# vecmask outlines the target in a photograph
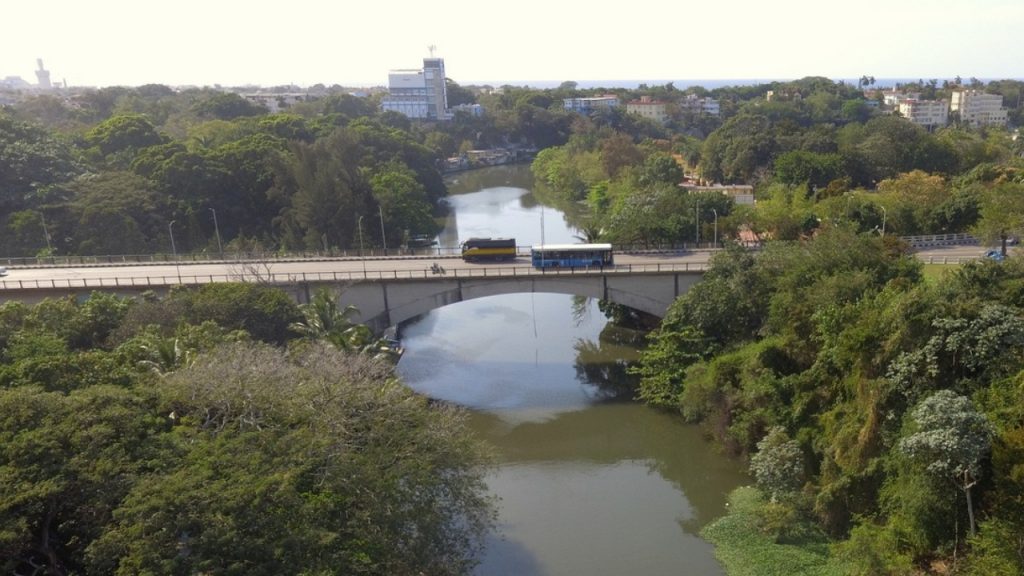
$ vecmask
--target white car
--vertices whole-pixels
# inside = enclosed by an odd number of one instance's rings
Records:
[[[8,269],[7,271],[6,267],[0,266],[0,277],[6,276],[8,273]]]

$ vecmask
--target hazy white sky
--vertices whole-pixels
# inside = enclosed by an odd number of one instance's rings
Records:
[[[675,0],[616,2],[537,0],[389,0],[249,0],[180,0],[158,3],[151,0],[9,0],[0,11],[0,76],[19,76],[35,84],[36,58],[42,58],[54,82],[65,80],[72,86],[142,85],[146,83],[210,85],[341,84],[347,86],[386,85],[388,69],[420,67],[430,45],[437,45],[436,55],[445,58],[447,76],[461,84],[576,80],[787,79],[813,75],[835,78],[881,77],[939,78],[1024,78],[1024,0]]]

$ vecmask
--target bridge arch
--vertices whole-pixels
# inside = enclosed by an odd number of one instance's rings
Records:
[[[584,296],[601,299],[662,317],[675,299],[700,280],[703,272],[689,271],[634,273],[627,275],[603,272],[522,276],[476,277],[382,280],[343,283],[313,282],[299,287],[302,293],[296,295],[300,301],[308,301],[314,291],[323,285],[339,296],[343,304],[355,306],[360,312],[359,321],[378,331],[453,303],[484,297],[518,293],[555,293]]]

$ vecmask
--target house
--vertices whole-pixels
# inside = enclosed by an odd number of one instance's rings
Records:
[[[638,100],[634,100],[627,103],[626,108],[627,113],[636,114],[640,116],[664,124],[668,119],[668,103],[663,101],[653,100],[648,96],[643,96]]]

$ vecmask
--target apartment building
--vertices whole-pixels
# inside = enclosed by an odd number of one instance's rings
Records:
[[[900,115],[914,123],[930,130],[947,124],[949,116],[949,103],[942,101],[937,101],[910,99],[905,99],[898,102],[898,110]]]
[[[720,104],[718,100],[708,97],[699,97],[693,94],[689,94],[679,102],[680,108],[685,112],[689,112],[709,116],[720,116]]]
[[[618,107],[620,104],[618,97],[613,95],[604,95],[606,96],[579,98],[567,98],[563,99],[563,107],[565,110],[582,114],[589,114],[596,111]]]
[[[1005,126],[1008,120],[1008,110],[1002,106],[1002,96],[995,94],[987,94],[980,90],[968,89],[959,89],[951,92],[950,107],[950,112],[958,114],[960,121],[973,127],[988,125],[996,125]]]

